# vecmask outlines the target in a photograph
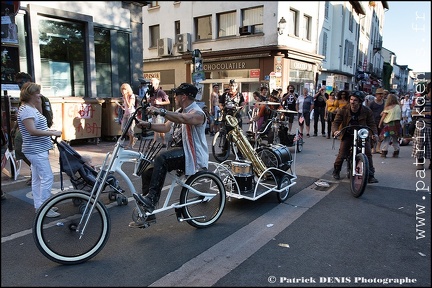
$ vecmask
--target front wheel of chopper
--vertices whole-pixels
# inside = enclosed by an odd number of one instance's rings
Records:
[[[302,152],[303,148],[303,139],[301,138],[297,140],[296,145],[297,152],[300,152],[298,153]]]
[[[227,134],[225,130],[221,130],[217,132],[216,133],[213,139],[212,146],[212,150],[214,158],[220,163],[228,159],[228,158],[230,154],[230,150],[231,146],[228,139],[227,138]]]
[[[369,170],[369,165],[368,160],[365,154],[360,153],[355,156],[354,168],[354,172],[350,171],[350,186],[352,195],[356,198],[360,197],[364,192],[368,182]]]
[[[44,256],[53,261],[62,264],[69,265],[82,263],[92,258],[102,250],[109,238],[111,226],[109,214],[104,204],[99,201],[95,202],[88,192],[79,190],[70,190],[53,196],[46,200],[38,210],[33,225],[33,237],[37,247]],[[48,213],[53,207],[57,207],[60,216],[53,218],[48,217]],[[87,217],[90,210],[93,205],[93,210],[89,218]],[[74,203],[80,203],[78,208]]]

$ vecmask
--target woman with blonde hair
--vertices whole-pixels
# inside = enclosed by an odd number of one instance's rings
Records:
[[[331,91],[333,92],[330,92],[329,97],[326,101],[325,113],[324,118],[327,122],[327,139],[330,139],[332,122],[333,122],[337,110],[339,106],[339,102],[336,98],[336,94],[335,91]]]
[[[27,82],[21,87],[20,98],[21,104],[18,111],[18,125],[22,135],[22,151],[31,164],[32,184],[31,182],[34,205],[36,211],[42,204],[46,200],[51,196],[51,191],[54,180],[49,158],[49,150],[53,149],[53,143],[50,137],[55,136],[60,137],[63,132],[55,130],[49,130],[46,117],[36,108],[41,106],[41,85],[31,82]],[[56,217],[60,216],[55,206],[47,213],[47,217]]]
[[[128,83],[123,83],[120,88],[120,91],[122,95],[123,99],[123,104],[122,109],[123,107],[124,112],[121,124],[122,131],[125,128],[126,124],[131,116],[135,111],[135,108],[136,96],[133,92],[132,88],[131,87]],[[129,145],[125,146],[126,149],[132,149],[134,146],[136,142],[137,138],[134,137],[135,120],[133,122],[129,129],[127,133],[129,140]]]
[[[393,156],[396,159],[399,155],[399,151],[400,147],[399,140],[401,128],[400,119],[401,121],[401,108],[399,104],[399,101],[397,96],[393,94],[389,94],[385,102],[384,108],[381,114],[381,118],[378,126],[381,128],[380,138],[384,138],[381,144],[381,157],[385,158],[388,152],[388,148],[391,142],[394,149]]]

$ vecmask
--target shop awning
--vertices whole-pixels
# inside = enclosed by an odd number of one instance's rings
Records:
[[[233,78],[215,79],[209,79],[203,80],[199,83],[204,84],[208,84],[217,83],[228,84],[231,79],[235,79],[237,83],[242,83],[261,82],[266,82],[264,81],[260,81],[260,79],[258,78],[238,78],[233,77]]]

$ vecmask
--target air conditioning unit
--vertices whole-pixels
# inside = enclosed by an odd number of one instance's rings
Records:
[[[254,34],[254,26],[252,25],[247,25],[249,26],[245,26],[239,27],[239,34],[242,35],[249,35]]]
[[[158,56],[168,56],[172,55],[172,39],[170,38],[160,38],[162,39],[158,39],[157,47],[158,49]]]
[[[189,33],[185,33],[181,34],[177,34],[176,37],[176,43],[178,51],[178,52],[182,53],[191,51],[191,34]]]

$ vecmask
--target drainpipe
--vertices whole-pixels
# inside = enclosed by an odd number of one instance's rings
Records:
[[[342,71],[343,56],[344,46],[345,41],[344,40],[344,36],[345,18],[345,9],[346,9],[343,5],[342,10],[342,17],[341,40],[340,52],[339,71]]]

